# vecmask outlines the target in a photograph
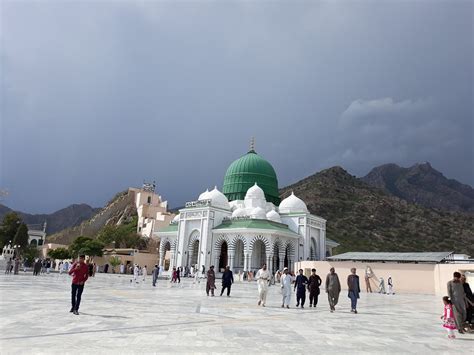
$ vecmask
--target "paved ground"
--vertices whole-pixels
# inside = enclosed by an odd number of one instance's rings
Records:
[[[1,353],[106,353],[281,353],[291,354],[304,353],[419,353],[473,354],[474,334],[461,335],[454,341],[448,340],[439,318],[442,311],[440,300],[435,296],[362,294],[358,315],[350,314],[350,302],[343,290],[337,312],[330,314],[326,297],[322,295],[317,309],[281,309],[279,288],[271,286],[266,308],[256,306],[256,283],[233,284],[232,297],[206,297],[203,283],[196,285],[187,280],[180,285],[171,285],[162,279],[156,288],[151,287],[149,277],[146,284],[131,285],[128,276],[100,274],[86,283],[79,317],[69,313],[70,277],[56,274],[35,277],[26,275],[8,275],[0,274],[0,349]]]

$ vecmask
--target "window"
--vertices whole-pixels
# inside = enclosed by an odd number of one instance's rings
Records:
[[[151,196],[148,196],[147,201],[148,204],[151,204]]]

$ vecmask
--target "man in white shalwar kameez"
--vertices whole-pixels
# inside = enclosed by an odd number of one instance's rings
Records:
[[[135,264],[133,274],[134,275],[133,279],[135,283],[139,283],[138,279],[139,277],[139,268],[137,264]]]
[[[281,307],[284,308],[284,307],[289,308],[289,305],[291,300],[292,286],[291,288],[292,282],[292,277],[289,273],[288,268],[285,267],[283,273],[281,277],[281,282],[282,296],[283,298]]]
[[[261,306],[265,307],[267,293],[268,291],[268,282],[270,278],[270,274],[268,270],[267,269],[266,264],[263,264],[262,268],[257,272],[256,276],[258,287],[259,298],[258,305],[263,305]]]

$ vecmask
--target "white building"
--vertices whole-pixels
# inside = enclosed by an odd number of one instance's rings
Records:
[[[44,224],[33,224],[27,225],[28,231],[28,244],[36,246],[41,246],[45,243],[46,235],[47,222],[42,223]]]
[[[282,270],[285,266],[291,269],[294,262],[305,260],[323,260],[338,244],[326,238],[326,220],[309,213],[306,204],[293,193],[280,202],[278,191],[278,181],[273,167],[252,149],[245,155],[231,164],[227,171],[222,192],[215,187],[210,191],[203,192],[196,201],[188,202],[168,226],[160,229],[152,235],[160,239],[159,262],[166,272],[174,267],[196,266],[201,272],[203,265],[206,271],[211,265],[215,265],[217,271],[222,271],[228,264],[233,271],[246,271],[259,269],[265,262],[271,271]]]

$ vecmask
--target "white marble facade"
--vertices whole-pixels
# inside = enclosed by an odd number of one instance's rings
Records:
[[[294,262],[304,260],[324,260],[329,251],[338,244],[326,242],[326,220],[310,214],[304,202],[293,194],[282,201],[279,207],[265,200],[264,191],[256,184],[248,190],[244,200],[228,201],[225,195],[216,188],[202,193],[196,201],[186,203],[186,205],[173,220],[168,227],[160,229],[154,236],[160,239],[159,262],[165,272],[175,267],[195,266],[201,271],[203,265],[206,271],[212,264],[218,272],[228,264],[234,272],[259,269],[263,263],[267,263],[271,271],[282,270],[285,266],[291,269]]]

